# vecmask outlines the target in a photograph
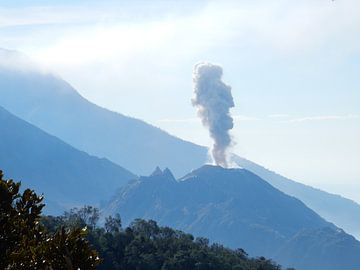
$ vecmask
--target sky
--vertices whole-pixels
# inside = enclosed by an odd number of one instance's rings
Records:
[[[208,61],[222,66],[224,73],[224,82],[231,86],[235,104],[231,112],[236,122],[232,134],[235,142],[232,151],[294,180],[360,201],[360,6],[359,0],[296,0],[191,1],[32,1],[0,0],[0,48],[19,50],[40,64],[68,81],[87,99],[102,106],[124,114],[142,119],[179,137],[202,145],[211,146],[211,141],[207,132],[202,126],[190,101],[193,94],[192,70],[195,64],[201,61]]]

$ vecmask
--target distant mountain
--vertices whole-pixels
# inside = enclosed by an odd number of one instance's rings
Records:
[[[37,68],[24,56],[17,52],[0,49],[0,105],[19,117],[35,125],[79,149],[100,157],[105,157],[118,164],[138,174],[148,175],[156,165],[171,168],[176,176],[182,176],[189,171],[204,164],[207,159],[207,149],[172,136],[142,121],[109,111],[93,104],[82,97],[68,83],[53,75],[45,73]],[[286,193],[296,197],[304,202],[323,217],[360,238],[360,206],[350,200],[315,189],[287,179],[249,161],[239,158],[237,161],[239,165],[257,174],[276,187]]]
[[[357,259],[360,249],[360,243],[354,238],[323,219],[297,199],[289,196],[278,190],[256,175],[244,169],[225,169],[218,167],[206,165],[194,171],[177,181],[168,169],[163,172],[158,169],[149,177],[140,177],[119,190],[104,210],[106,214],[121,213],[123,221],[127,223],[135,218],[154,219],[162,225],[170,226],[193,234],[197,236],[204,236],[233,248],[242,247],[252,255],[262,255],[270,257],[287,266],[294,266],[299,270],[352,270],[358,267]]]
[[[360,239],[360,205],[353,201],[342,197],[338,195],[328,193],[318,189],[293,181],[282,176],[246,159],[235,156],[234,159],[238,165],[256,174],[280,190],[303,201],[306,205],[321,215],[325,219],[334,223],[338,226]]]
[[[101,159],[91,156],[72,147],[58,139],[44,132],[30,124],[16,117],[1,107],[0,108],[0,169],[4,171],[6,177],[12,178],[22,181],[24,187],[29,187],[35,189],[39,193],[43,192],[49,205],[48,213],[55,214],[60,213],[67,208],[86,204],[99,205],[101,200],[108,200],[115,190],[136,176],[130,172],[111,162],[106,159]]]
[[[344,270],[359,269],[359,261],[358,254],[360,254],[360,246],[358,241],[353,236],[346,234],[343,230],[339,229],[335,230],[327,227],[314,230],[302,230],[293,236],[278,252],[277,258],[281,258],[284,265],[290,264],[295,265],[297,270],[329,270],[333,269],[340,270]]]
[[[53,75],[44,73],[33,69],[9,69],[0,65],[0,105],[19,117],[37,126],[47,132],[60,138],[78,149],[99,157],[105,157],[138,174],[149,174],[156,165],[170,167],[178,175],[182,175],[187,172],[189,168],[195,168],[205,163],[207,158],[207,149],[174,137],[163,131],[142,121],[119,114],[100,107],[83,98],[76,90],[63,80]],[[183,159],[185,152],[187,157]]]

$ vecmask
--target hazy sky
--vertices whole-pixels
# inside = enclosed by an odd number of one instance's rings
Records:
[[[360,202],[360,0],[344,0],[212,1],[27,1],[1,0],[0,5],[0,47],[23,52],[69,81],[83,96],[100,105],[122,113],[143,119],[180,137],[204,145],[210,145],[210,140],[206,130],[202,127],[190,102],[192,95],[192,70],[195,63],[205,60],[219,64],[224,68],[224,81],[231,86],[236,106],[232,111],[236,119],[233,135],[237,143],[234,152],[298,181],[347,196]]]

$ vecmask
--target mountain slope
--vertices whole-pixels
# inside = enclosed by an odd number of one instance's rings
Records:
[[[360,243],[352,236],[347,234],[342,230],[339,229],[335,230],[326,227],[314,230],[302,230],[292,237],[277,253],[279,253],[274,257],[281,260],[286,265],[296,265],[296,269],[302,269],[307,270],[311,269],[322,270],[339,269],[344,270],[349,269],[357,269],[359,264],[358,259],[358,254],[360,254]]]
[[[138,174],[149,174],[156,165],[171,167],[175,174],[182,175],[187,172],[189,168],[194,168],[202,165],[207,160],[207,149],[179,139],[165,132],[142,121],[119,114],[100,107],[83,98],[78,92],[67,83],[58,77],[32,70],[15,70],[0,66],[0,90],[1,98],[0,105],[17,116],[37,126],[43,130],[60,138],[73,146],[90,154],[101,157],[105,157]],[[183,159],[183,153],[187,155],[187,159]]]
[[[306,205],[321,215],[325,219],[334,223],[346,231],[360,239],[360,205],[353,201],[342,197],[338,195],[328,193],[318,189],[290,180],[246,159],[235,156],[234,159],[238,165],[256,174],[280,190],[303,201]]]
[[[16,115],[38,126],[47,132],[54,135],[77,148],[100,157],[105,157],[138,174],[147,175],[155,166],[170,167],[176,176],[181,176],[189,171],[202,165],[207,159],[207,149],[178,139],[154,127],[143,122],[99,107],[84,99],[66,82],[50,74],[46,74],[38,70],[21,54],[0,49],[0,105]],[[330,194],[287,179],[269,171],[256,164],[241,159],[237,161],[239,165],[253,172],[284,192],[296,197],[304,202],[323,217],[360,238],[360,205],[339,196]]]
[[[135,177],[132,173],[105,159],[101,159],[90,156],[84,152],[79,151],[63,142],[55,137],[51,136],[30,124],[16,117],[0,107],[0,167],[4,172],[6,176],[23,181],[23,187],[29,187],[44,193],[46,200],[50,205],[49,212],[53,214],[69,207],[86,204],[99,205],[100,201],[108,199],[113,190],[123,185],[129,180]]]
[[[357,266],[354,261],[360,248],[360,243],[320,217],[300,201],[281,192],[254,174],[244,169],[224,169],[220,167],[204,166],[177,181],[167,169],[162,173],[158,170],[149,177],[143,177],[130,183],[119,191],[104,211],[107,214],[121,213],[123,221],[127,223],[136,218],[154,219],[162,225],[171,226],[199,236],[204,236],[231,247],[242,247],[252,255],[262,255],[274,258],[279,262],[288,266],[293,264],[300,270],[333,270],[337,269],[350,270]],[[330,254],[335,251],[344,254],[342,258],[330,258]],[[331,266],[326,268],[321,267],[324,258],[329,258]],[[341,241],[338,231],[349,239],[342,245],[338,245]],[[313,252],[312,257],[306,257],[305,251],[309,249]],[[332,242],[319,241],[326,238],[337,240]],[[319,254],[317,250],[325,251],[326,255]],[[342,269],[339,265],[350,266]],[[319,249],[311,249],[315,245]],[[283,251],[288,246],[287,252]],[[305,267],[299,262],[304,262]],[[293,260],[296,256],[297,261]]]

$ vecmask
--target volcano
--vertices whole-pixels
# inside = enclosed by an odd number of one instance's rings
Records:
[[[298,199],[285,194],[272,186],[260,177],[245,169],[227,169],[216,166],[206,165],[177,180],[167,168],[163,172],[158,168],[151,176],[138,178],[119,190],[104,210],[106,214],[120,213],[125,224],[136,218],[152,219],[165,226],[170,226],[223,244],[232,248],[243,248],[252,256],[264,256],[272,258],[286,266],[293,266],[300,270],[343,269],[351,270],[356,268],[357,255],[360,251],[360,243],[356,239],[322,218]],[[332,256],[331,254],[343,254],[342,258]],[[305,252],[309,250],[313,253]]]

